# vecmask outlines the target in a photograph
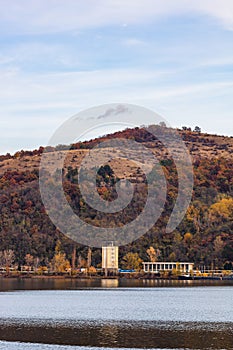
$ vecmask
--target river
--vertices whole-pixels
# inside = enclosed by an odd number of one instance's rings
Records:
[[[212,282],[205,284],[198,282],[182,281],[170,281],[88,280],[76,281],[66,280],[0,280],[0,350],[16,349],[21,350],[82,350],[106,348],[115,349],[119,348],[136,349],[148,348],[161,349],[233,349],[233,284]]]

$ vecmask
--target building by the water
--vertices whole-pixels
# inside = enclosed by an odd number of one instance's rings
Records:
[[[118,255],[119,247],[114,245],[114,242],[108,242],[102,248],[102,268],[105,272],[106,276],[109,273],[118,273]]]
[[[149,273],[155,273],[166,272],[171,272],[176,271],[182,273],[189,274],[193,271],[194,265],[194,263],[186,262],[143,262],[143,268],[144,272]]]

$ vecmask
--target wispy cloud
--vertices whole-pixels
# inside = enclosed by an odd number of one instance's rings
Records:
[[[1,46],[0,61],[0,122],[2,150],[12,148],[35,147],[46,142],[51,133],[68,117],[83,109],[96,105],[113,102],[140,104],[153,109],[167,117],[172,125],[176,126],[201,122],[206,130],[233,134],[232,123],[232,113],[233,75],[231,67],[233,63],[232,31],[233,25],[233,0],[102,0],[68,1],[58,0],[12,0],[8,3],[4,0],[0,0],[0,42]],[[102,121],[108,116],[101,116]]]
[[[58,116],[68,117],[70,113],[76,113],[79,109],[87,108],[93,105],[117,101],[133,103],[140,103],[156,107],[160,103],[171,104],[178,98],[199,100],[197,99],[209,98],[214,94],[229,94],[233,87],[233,80],[229,79],[222,81],[217,80],[212,82],[188,83],[178,83],[177,78],[179,71],[176,77],[171,76],[169,80],[164,81],[164,77],[169,76],[169,71],[164,73],[147,70],[116,70],[112,70],[103,70],[84,72],[54,73],[44,74],[32,74],[28,75],[16,70],[12,72],[1,72],[1,76],[5,78],[0,80],[0,87],[1,91],[0,98],[1,107],[0,118],[4,118],[8,115],[21,115],[31,113],[34,115],[44,113],[44,123],[46,119],[47,114],[56,121]],[[119,113],[123,112],[120,104],[119,109],[107,112],[111,113]],[[107,115],[99,117],[104,118],[108,116]],[[30,122],[33,124],[33,117]]]
[[[87,0],[83,1],[67,0],[65,4],[63,0],[36,0],[32,1],[26,0],[13,0],[9,3],[2,0],[0,2],[1,9],[0,16],[1,28],[10,32],[29,33],[52,33],[103,26],[142,23],[163,17],[186,14],[200,14],[205,15],[217,20],[226,28],[232,30],[233,28],[233,2],[230,0],[175,0],[126,0],[128,1],[120,0]]]
[[[141,47],[147,45],[147,42],[136,38],[128,38],[123,40],[123,45],[125,45],[131,47]]]

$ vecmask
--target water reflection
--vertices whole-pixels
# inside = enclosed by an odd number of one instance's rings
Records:
[[[152,324],[144,325],[136,322],[135,324],[130,323],[122,325],[118,324],[92,325],[67,327],[63,326],[57,327],[46,327],[26,326],[22,324],[18,325],[5,325],[0,327],[0,338],[9,341],[16,341],[41,343],[50,344],[73,345],[93,347],[126,348],[160,348],[205,349],[232,349],[233,343],[233,336],[232,325],[227,324],[214,328],[210,329],[204,325],[196,327],[195,324],[179,324],[177,328],[175,323],[170,323],[161,327],[160,325]]]
[[[104,288],[117,288],[119,285],[119,280],[117,279],[101,279],[101,287]]]
[[[9,278],[5,279],[0,277],[0,291],[21,290],[63,290],[67,289],[72,290],[80,289],[99,288],[128,288],[173,287],[214,286],[233,286],[233,280],[228,280],[223,281],[213,280],[214,281],[208,280],[204,281],[198,280],[193,281],[189,280],[178,281],[176,280],[170,280],[136,279],[129,279],[125,278],[119,279],[83,279],[61,278]]]
[[[98,346],[104,347],[109,346],[110,342],[112,345],[113,346],[118,346],[119,344],[119,340],[123,331],[123,330],[118,327],[120,326],[114,325],[104,325],[100,330],[98,333]]]

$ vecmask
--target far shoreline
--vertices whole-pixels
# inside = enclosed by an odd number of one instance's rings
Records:
[[[232,280],[233,282],[233,278],[221,277],[206,277],[198,276],[200,277],[187,276],[189,277],[183,276],[160,276],[151,274],[147,274],[133,273],[135,274],[130,274],[108,275],[110,276],[101,275],[77,274],[79,275],[58,274],[48,275],[42,274],[44,275],[36,274],[16,274],[0,275],[1,280],[15,279],[24,280],[55,280],[53,279],[62,280],[154,280],[177,281],[183,281],[187,280],[190,281],[203,280],[201,281],[207,280],[211,280],[211,281],[215,280],[219,281]]]
[[[138,275],[134,276],[132,275],[121,276],[97,276],[77,275],[73,276],[67,275],[9,275],[0,275],[0,291],[21,290],[37,290],[44,289],[49,290],[66,289],[70,290],[74,289],[117,288],[131,288],[164,287],[173,287],[211,286],[233,286],[233,279],[221,278],[223,279],[215,278],[190,278],[166,277],[168,278],[143,275]]]

